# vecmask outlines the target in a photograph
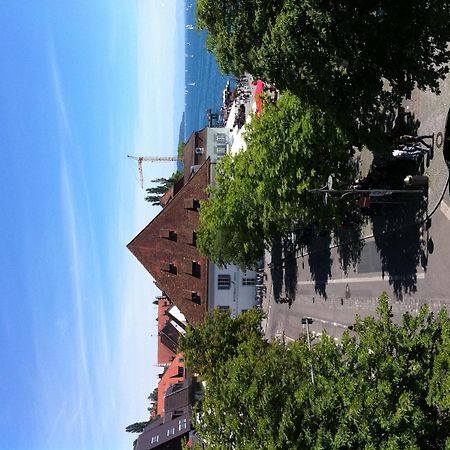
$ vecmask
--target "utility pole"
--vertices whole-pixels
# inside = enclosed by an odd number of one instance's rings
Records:
[[[313,370],[312,361],[312,352],[310,336],[309,331],[309,325],[313,323],[313,322],[312,318],[308,317],[303,317],[301,320],[301,324],[306,325],[307,335],[307,341],[310,353],[311,360],[310,363],[311,381],[314,386],[315,383]]]

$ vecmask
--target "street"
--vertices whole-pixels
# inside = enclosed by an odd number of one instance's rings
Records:
[[[267,338],[271,338],[284,335],[290,339],[296,339],[303,330],[300,319],[305,316],[314,318],[310,328],[313,333],[321,333],[325,330],[329,334],[337,338],[354,323],[356,315],[364,316],[375,315],[379,296],[384,290],[388,293],[393,308],[394,320],[398,321],[405,312],[415,313],[422,304],[426,304],[436,313],[443,305],[450,309],[450,278],[449,274],[450,260],[450,197],[447,191],[443,199],[431,217],[428,230],[426,224],[417,227],[422,245],[421,254],[416,254],[417,249],[415,245],[407,247],[402,242],[402,233],[395,229],[377,238],[372,236],[364,240],[360,261],[354,269],[350,268],[346,274],[340,267],[338,249],[325,246],[318,250],[314,258],[307,254],[297,255],[295,263],[291,259],[286,261],[283,267],[270,271],[267,297],[264,303],[268,318],[264,325]],[[384,251],[383,242],[392,247],[397,239],[401,245],[391,253],[402,253],[394,258],[396,264],[390,263],[391,273],[383,271],[383,267],[389,266],[389,253],[384,252],[384,264],[379,253]],[[292,293],[292,284],[295,278],[295,295],[291,305],[278,303],[274,300],[280,295],[285,295],[288,290]],[[322,265],[321,270],[311,269],[311,262],[330,260],[330,266]],[[278,275],[282,275],[282,280],[273,280]],[[325,274],[323,279],[318,278],[316,274]],[[271,257],[269,251],[267,257],[268,262]],[[395,269],[398,263],[401,270]],[[293,265],[297,267],[292,274]]]

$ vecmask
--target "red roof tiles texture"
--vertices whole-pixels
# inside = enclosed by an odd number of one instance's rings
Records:
[[[190,179],[186,181],[183,187],[167,205],[128,245],[129,249],[153,277],[156,284],[179,309],[183,313],[190,324],[195,325],[203,321],[207,308],[207,260],[201,256],[195,245],[194,232],[198,229],[199,217],[197,208],[199,200],[206,200],[207,196],[205,190],[209,183],[209,160],[207,160]]]
[[[169,365],[173,360],[176,354],[172,351],[163,343],[159,334],[169,320],[169,317],[165,314],[166,310],[170,307],[171,303],[168,299],[163,297],[158,297],[158,336],[157,359],[157,365]]]
[[[185,377],[184,365],[184,361],[183,354],[180,353],[175,356],[175,358],[171,364],[164,373],[161,378],[158,385],[157,413],[160,417],[164,417],[165,410],[164,409],[164,400],[166,392],[171,385],[184,381]],[[180,367],[183,370],[181,372]]]

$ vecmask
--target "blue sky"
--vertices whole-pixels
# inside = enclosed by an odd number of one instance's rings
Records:
[[[126,154],[171,155],[175,151],[183,105],[184,77],[184,47],[183,3],[179,0],[0,0],[0,143],[1,193],[0,200],[2,243],[1,249],[0,316],[1,359],[0,380],[0,450],[86,450],[130,448],[135,435],[125,434],[124,427],[130,423],[146,419],[147,396],[156,385],[156,311],[152,301],[157,292],[150,277],[126,249],[126,245],[158,211],[145,202],[137,181],[137,169]],[[171,175],[173,165],[144,166],[145,179]]]

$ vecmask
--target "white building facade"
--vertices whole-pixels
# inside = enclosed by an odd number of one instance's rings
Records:
[[[231,316],[235,317],[236,315],[257,305],[256,296],[256,272],[253,270],[242,271],[236,265],[228,265],[223,269],[210,262],[208,264],[208,311],[217,308],[230,312]],[[211,184],[214,184],[214,179],[215,163],[226,154],[229,153],[236,143],[233,134],[233,130],[226,128],[208,128],[207,134],[206,157],[209,157],[211,162],[211,175],[210,173]]]

